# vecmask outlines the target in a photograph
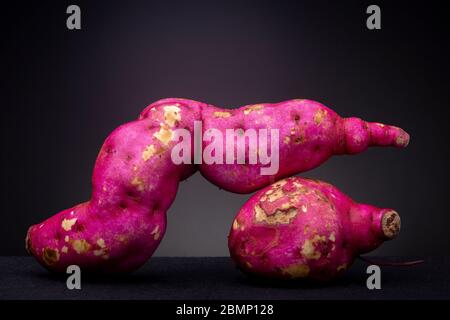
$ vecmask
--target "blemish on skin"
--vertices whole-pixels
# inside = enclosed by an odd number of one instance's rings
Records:
[[[306,235],[309,231],[309,226],[308,225],[304,227],[304,231],[303,234]]]
[[[78,218],[74,218],[72,219],[63,219],[62,224],[61,222],[61,227],[66,231],[70,231],[73,225],[76,223],[77,219]]]
[[[102,256],[106,255],[106,246],[104,240],[101,238],[99,238],[96,242],[97,246],[101,248],[100,249],[94,250],[93,253],[96,256]]]
[[[395,142],[397,146],[407,146],[408,142],[408,139],[403,135],[401,135],[397,137]]]
[[[285,195],[282,189],[280,188],[278,189],[277,189],[272,193],[268,195],[268,198],[269,202],[273,202],[279,199]]]
[[[52,265],[57,262],[59,261],[60,255],[58,249],[46,248],[44,249],[43,250],[43,255],[42,257],[44,262],[48,265]]]
[[[325,242],[326,240],[325,236],[314,235],[313,239],[308,239],[303,243],[301,254],[307,259],[318,260],[321,256],[321,252],[315,250],[315,244],[318,242]]]
[[[102,189],[105,193],[107,190],[106,186],[103,186]]]
[[[329,204],[330,200],[326,197],[325,196],[322,192],[318,190],[314,190],[314,194],[317,196],[317,200]]]
[[[296,209],[292,207],[288,209],[282,210],[277,209],[274,214],[270,215],[267,215],[265,211],[258,205],[256,205],[255,208],[255,218],[256,222],[260,223],[263,222],[270,224],[289,224],[293,218],[297,215],[297,211]]]
[[[104,259],[108,259],[109,258],[109,254],[108,256],[106,249],[102,248],[103,249],[94,250],[93,252],[94,256],[100,256]]]
[[[302,212],[306,213],[307,212],[307,208],[306,205],[302,205],[301,208]]]
[[[128,241],[128,237],[124,235],[119,235],[118,237],[117,235],[117,240],[123,243],[127,243]]]
[[[296,130],[294,129],[296,128],[292,128],[290,132],[291,135],[295,135]]]
[[[246,260],[246,264],[248,268],[252,268],[253,267],[251,263],[247,261]]]
[[[69,242],[69,237],[67,234],[64,239],[65,242]]]
[[[159,236],[160,236],[159,225],[156,225],[156,226],[151,233],[152,236],[153,234],[153,239],[156,240],[158,240]]]
[[[269,195],[273,193],[275,191],[272,189],[270,189],[266,192],[264,193],[267,195]]]
[[[138,191],[144,191],[145,187],[145,184],[143,180],[138,177],[134,177],[132,181],[131,180],[131,185],[135,186],[135,188],[136,186]]]
[[[180,108],[175,105],[171,105],[169,106],[165,106],[164,109],[164,118],[166,123],[171,127],[175,126],[181,119],[180,110]]]
[[[277,182],[273,185],[273,188],[279,188],[285,185],[287,182],[286,180],[282,180]]]
[[[68,247],[67,246],[63,246],[61,249],[62,254],[63,253],[67,253],[68,251]]]
[[[212,114],[217,118],[227,118],[231,116],[231,113],[230,112],[222,111],[217,111]]]
[[[327,111],[321,109],[317,111],[314,116],[314,121],[316,125],[319,125],[323,120],[327,114]]]
[[[361,144],[362,140],[363,140],[361,136],[359,135],[354,135],[353,138],[354,143],[358,144],[357,145]]]
[[[293,278],[302,278],[307,277],[310,271],[310,267],[304,264],[293,264],[289,266],[282,269],[282,272],[289,275]]]
[[[244,111],[244,115],[247,115],[254,111],[257,111],[263,109],[264,106],[260,104],[255,104],[257,105],[252,105],[245,108]]]
[[[297,182],[298,181],[294,181],[293,183],[296,188],[300,188],[304,186],[302,184]]]
[[[155,137],[159,140],[165,145],[168,145],[172,138],[173,133],[171,129],[166,125],[162,124],[159,131],[154,133],[154,137]]]
[[[332,232],[329,237],[329,240],[333,242],[335,242],[335,234],[336,233]]]
[[[287,144],[291,143],[290,142],[290,137],[288,136],[287,135],[284,139],[284,143]]]
[[[86,240],[82,239],[80,240],[75,240],[72,242],[72,246],[75,251],[79,254],[80,254],[84,253],[88,251],[90,247],[90,245]]]
[[[100,238],[96,241],[96,244],[101,248],[105,248],[105,244],[104,239]]]
[[[155,154],[156,150],[154,146],[155,145],[149,145],[148,144],[142,153],[142,158],[145,162],[146,161]]]
[[[232,228],[234,229],[232,230],[236,230],[239,229],[240,225],[237,219],[236,218],[233,222]]]
[[[345,263],[343,264],[342,264],[337,267],[337,271],[346,270],[347,266],[347,264]]]
[[[294,140],[295,145],[296,144],[300,144],[304,141],[304,137],[302,136],[298,137],[297,136]]]

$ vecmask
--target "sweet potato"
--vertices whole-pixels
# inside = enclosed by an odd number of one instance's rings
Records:
[[[348,269],[357,256],[375,249],[385,241],[395,238],[400,230],[400,218],[396,211],[357,203],[330,184],[321,181],[292,177],[277,182],[259,191],[246,202],[235,218],[229,236],[229,248],[231,256],[239,268],[248,273],[270,278],[305,279],[322,282],[334,279]]]
[[[316,102],[307,100],[292,100],[276,104],[262,104],[245,106],[235,110],[227,110],[191,100],[174,98],[160,100],[145,108],[137,120],[123,125],[113,131],[103,144],[95,164],[92,181],[93,191],[89,201],[63,211],[41,223],[29,228],[26,239],[27,249],[48,269],[62,273],[68,265],[77,264],[85,271],[126,272],[136,269],[152,255],[164,234],[166,226],[166,212],[174,200],[179,181],[185,179],[199,169],[206,178],[221,188],[238,193],[252,192],[281,178],[316,167],[333,154],[358,153],[371,145],[405,147],[410,137],[400,128],[374,123],[368,123],[356,118],[340,118],[335,112]],[[203,133],[215,128],[223,133],[226,129],[245,128],[264,128],[279,129],[280,144],[279,148],[280,170],[272,175],[260,175],[261,164],[199,164],[187,163],[175,164],[170,153],[177,143],[174,139],[176,129],[184,129],[188,132],[194,132],[195,121],[203,121]]]
[[[229,128],[255,129],[268,128],[274,128],[279,129],[279,171],[273,175],[260,175],[260,169],[265,166],[260,163],[253,165],[224,164],[200,165],[200,171],[208,180],[224,189],[238,193],[249,193],[285,177],[309,170],[318,166],[334,154],[355,154],[363,151],[369,146],[385,146],[406,147],[409,141],[409,135],[400,128],[377,123],[370,123],[357,118],[341,118],[335,112],[319,103],[309,100],[292,100],[274,104],[259,104],[245,106],[235,110],[225,110],[210,107],[203,111],[204,129],[216,128],[224,132]]]

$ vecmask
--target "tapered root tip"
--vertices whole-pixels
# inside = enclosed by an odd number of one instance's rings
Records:
[[[382,230],[385,237],[389,239],[393,239],[399,234],[401,227],[401,220],[399,214],[395,211],[392,210],[385,213],[383,215],[381,223],[382,223]]]
[[[396,147],[403,148],[407,147],[409,143],[410,139],[410,137],[408,133],[403,130],[399,128],[398,127],[398,132],[399,130],[397,137],[396,137],[394,142]]]

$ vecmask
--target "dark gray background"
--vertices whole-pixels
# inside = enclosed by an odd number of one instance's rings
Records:
[[[97,153],[104,139],[117,125],[134,119],[146,105],[162,97],[187,97],[229,108],[249,103],[274,102],[294,98],[316,99],[344,116],[358,116],[367,120],[396,124],[411,132],[412,142],[406,150],[374,148],[360,155],[335,157],[317,169],[303,174],[330,182],[359,201],[396,209],[402,216],[403,229],[398,239],[384,245],[375,253],[385,255],[417,255],[448,254],[450,247],[448,236],[450,217],[448,210],[448,136],[449,78],[447,16],[439,3],[427,1],[419,5],[408,2],[377,2],[382,8],[382,31],[368,31],[365,26],[365,8],[372,3],[363,1],[307,1],[206,1],[69,1],[18,2],[14,5],[2,5],[3,22],[1,59],[2,93],[2,215],[0,226],[0,255],[24,255],[23,242],[27,227],[63,209],[88,199],[90,194],[90,177]],[[163,256],[222,256],[228,254],[226,237],[234,215],[249,196],[232,194],[220,190],[197,174],[181,184],[175,202],[168,212],[168,230],[156,254]],[[82,31],[68,31],[65,26],[65,8],[72,3],[80,4],[82,11]]]

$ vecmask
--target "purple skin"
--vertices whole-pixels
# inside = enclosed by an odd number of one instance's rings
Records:
[[[307,279],[322,282],[329,281],[344,273],[358,255],[374,250],[382,243],[397,236],[400,230],[400,217],[394,210],[378,208],[370,205],[358,204],[330,184],[320,181],[293,177],[282,180],[259,191],[246,202],[237,215],[229,234],[229,249],[232,258],[240,269],[248,273],[270,278]]]
[[[356,118],[340,118],[336,113],[319,103],[308,100],[291,100],[276,104],[262,104],[247,106],[234,110],[220,109],[214,106],[186,99],[170,98],[157,101],[144,109],[138,120],[125,124],[114,130],[104,143],[97,158],[92,179],[93,190],[91,200],[61,212],[41,223],[30,227],[27,233],[26,248],[43,265],[54,272],[65,272],[67,266],[73,264],[80,266],[84,271],[117,273],[134,271],[149,259],[161,241],[166,228],[166,212],[175,198],[179,181],[186,179],[198,169],[211,182],[224,189],[238,193],[250,193],[282,178],[314,168],[334,154],[350,154],[362,152],[369,146],[384,146],[407,147],[409,135],[400,128],[374,123],[368,123]],[[171,150],[178,141],[170,141],[174,130],[182,127],[193,133],[195,119],[203,122],[203,134],[212,127],[221,130],[236,128],[271,128],[280,130],[280,168],[277,174],[270,176],[260,176],[260,168],[267,165],[189,164],[175,165],[171,159]]]

